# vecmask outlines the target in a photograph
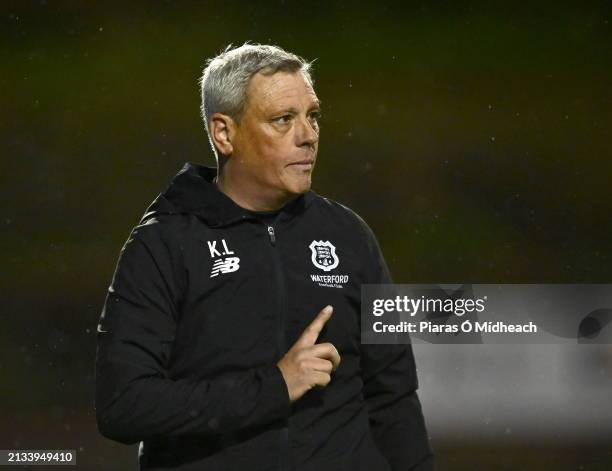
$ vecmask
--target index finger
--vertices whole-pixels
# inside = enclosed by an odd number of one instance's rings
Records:
[[[320,311],[313,321],[308,325],[300,336],[297,342],[306,345],[314,345],[319,335],[325,324],[329,319],[333,311],[333,307],[330,304]]]

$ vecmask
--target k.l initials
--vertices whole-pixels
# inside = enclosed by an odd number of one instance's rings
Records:
[[[230,255],[235,253],[229,249],[225,240],[226,239],[221,239],[221,244],[223,251],[221,252],[220,253],[217,249],[217,241],[207,241],[207,242],[211,257],[212,258],[218,257],[224,255]]]

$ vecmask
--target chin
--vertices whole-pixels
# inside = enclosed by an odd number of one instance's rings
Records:
[[[297,179],[292,179],[293,181],[287,183],[289,183],[286,187],[287,191],[292,194],[296,194],[296,195],[305,193],[309,191],[311,187],[311,179],[310,174],[309,176]]]
[[[308,172],[301,175],[289,175],[285,174],[281,179],[281,183],[284,190],[288,193],[293,195],[297,195],[305,193],[309,190],[312,183],[312,173]]]

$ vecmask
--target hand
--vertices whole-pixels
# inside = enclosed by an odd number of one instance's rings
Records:
[[[333,310],[333,306],[326,306],[306,328],[291,348],[277,364],[283,374],[289,393],[290,401],[294,402],[315,386],[325,387],[331,380],[331,373],[337,369],[340,363],[340,357],[336,348],[330,343],[315,344],[319,335],[325,324],[331,317]]]

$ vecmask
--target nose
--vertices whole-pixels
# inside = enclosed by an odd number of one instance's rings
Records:
[[[305,146],[309,148],[314,151],[314,148],[319,138],[319,133],[317,128],[305,117],[301,117],[295,121],[297,121],[296,140],[299,147]]]

